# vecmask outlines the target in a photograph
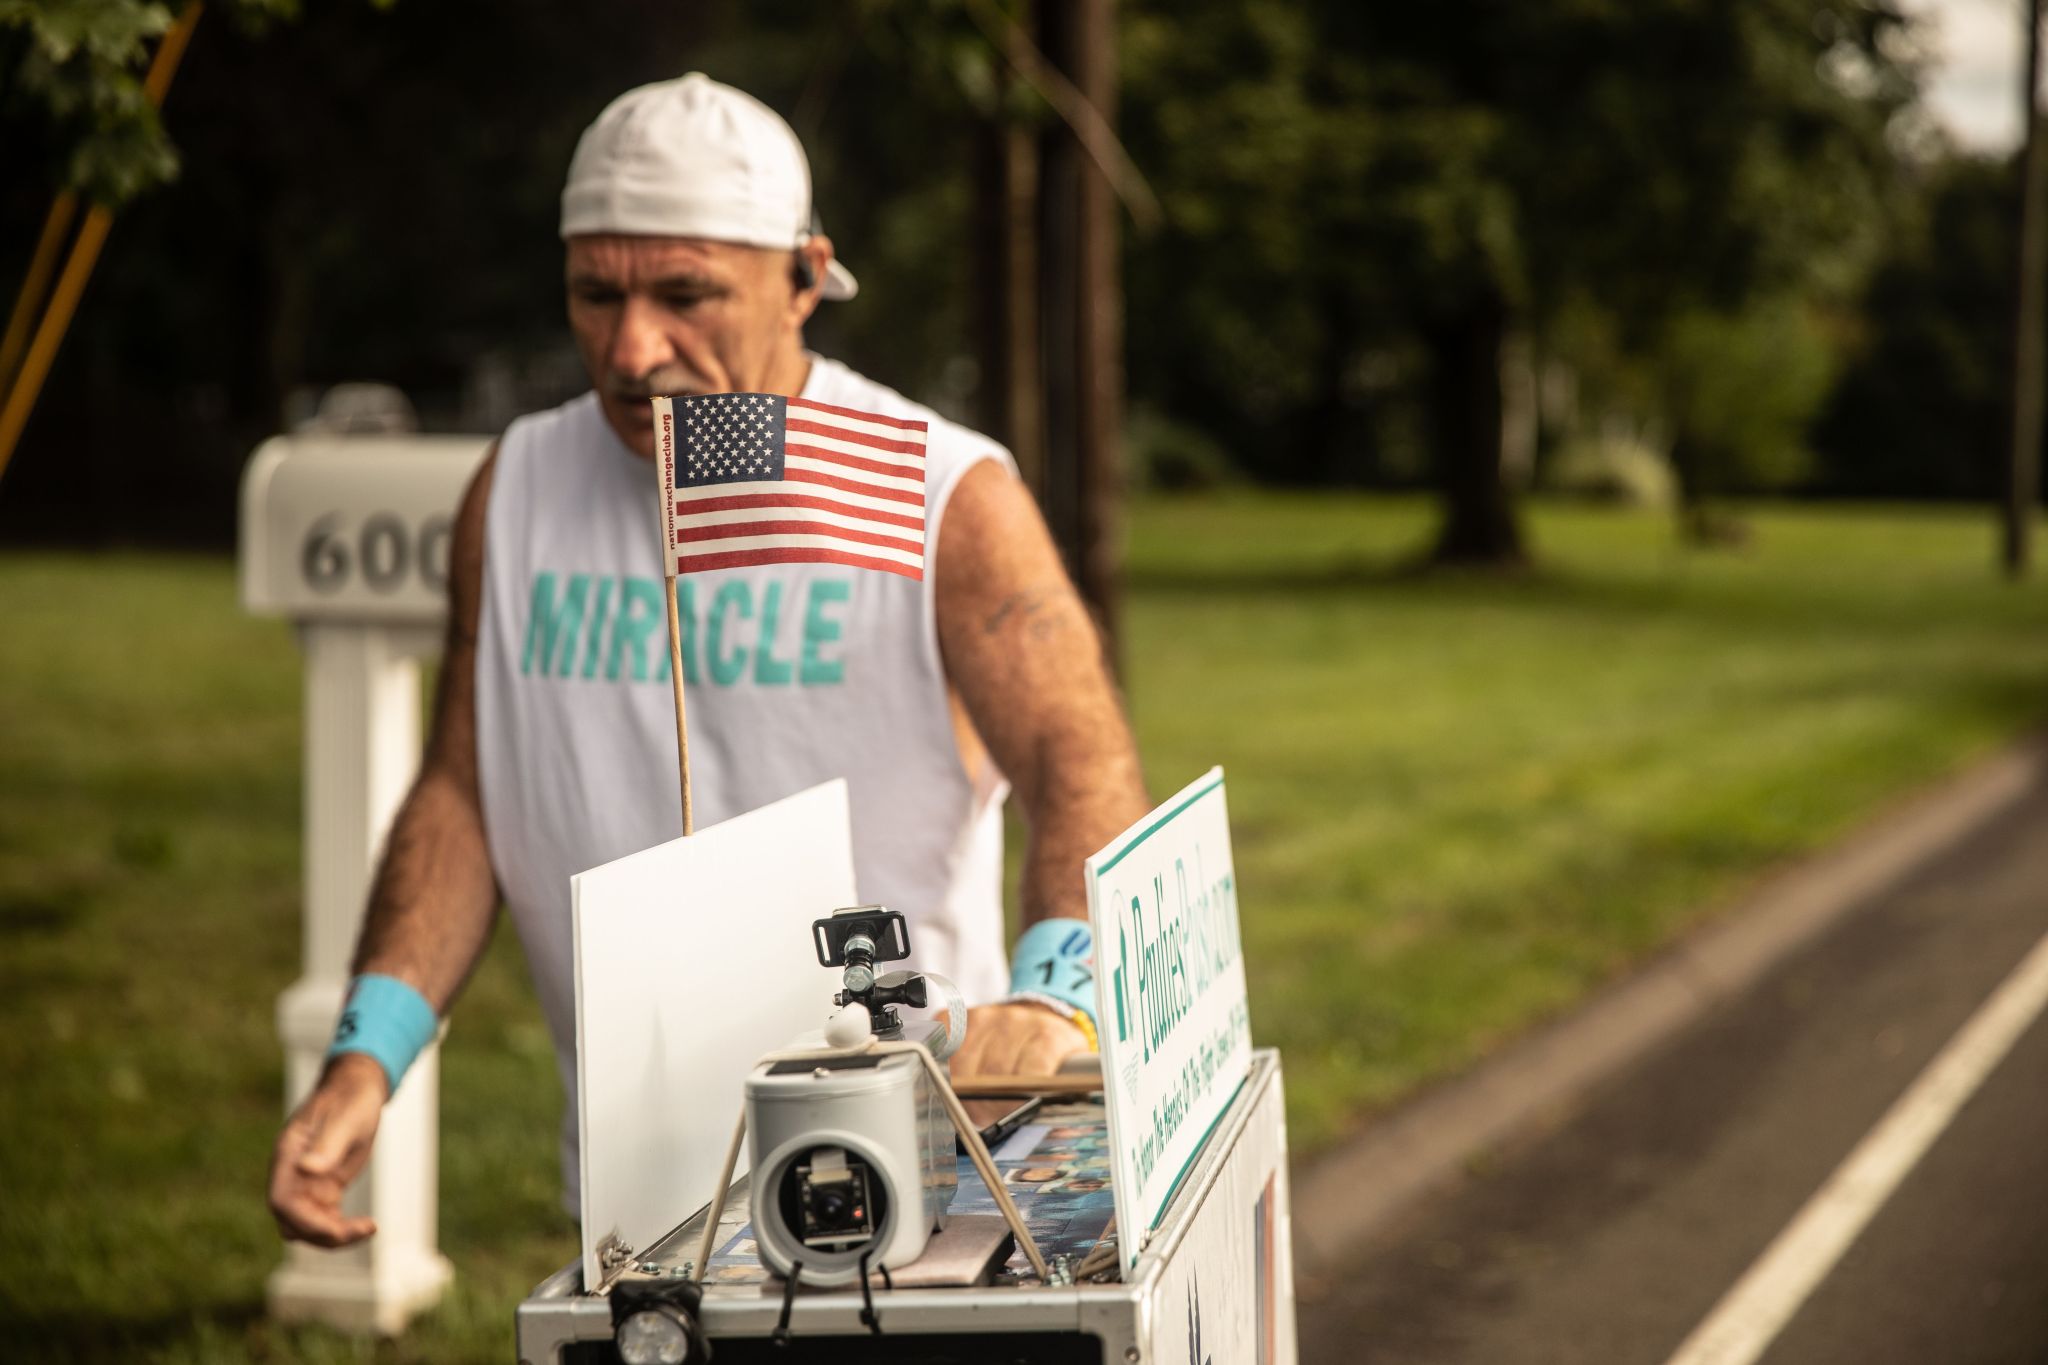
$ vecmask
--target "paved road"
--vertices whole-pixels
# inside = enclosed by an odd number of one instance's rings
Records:
[[[2048,788],[2033,794],[1879,896],[1742,995],[1649,1055],[1555,1130],[1489,1162],[1458,1188],[1415,1210],[1301,1307],[1304,1361],[1525,1365],[1578,1362],[1663,1364],[2048,930]],[[1943,1365],[1947,1362],[2048,1363],[2048,1018],[2034,1021],[1762,1356],[1765,1365]]]

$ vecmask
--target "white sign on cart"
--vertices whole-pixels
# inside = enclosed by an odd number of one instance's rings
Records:
[[[761,1054],[822,1023],[837,976],[811,959],[811,923],[839,907],[856,903],[847,784],[836,780],[580,874],[572,878],[584,1284],[595,1287],[606,1277],[605,1248],[642,1253],[709,1199],[743,1103],[743,1080]]]
[[[1229,1106],[1251,1066],[1251,1045],[1234,873],[1222,771],[1216,767],[1174,796],[1086,862],[1086,878],[1095,944],[1098,1026],[1113,1158],[1115,1202],[1124,1265],[1133,1264],[1215,1125]]]

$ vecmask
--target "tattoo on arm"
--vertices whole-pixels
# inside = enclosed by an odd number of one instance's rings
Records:
[[[1058,587],[1041,586],[1018,591],[1005,598],[983,623],[984,634],[993,635],[1010,626],[1022,626],[1034,640],[1044,641],[1063,627],[1057,611],[1069,593]]]

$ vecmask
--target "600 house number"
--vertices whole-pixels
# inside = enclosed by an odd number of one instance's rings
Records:
[[[373,592],[387,594],[400,590],[411,576],[436,593],[446,590],[451,519],[446,513],[428,516],[412,527],[395,513],[381,512],[366,517],[352,535],[343,513],[329,513],[311,523],[301,547],[299,561],[302,580],[317,593],[338,593],[356,579]]]

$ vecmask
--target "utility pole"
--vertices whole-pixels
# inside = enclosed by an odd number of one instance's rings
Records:
[[[2040,456],[2043,432],[2044,361],[2048,361],[2048,310],[2044,310],[2044,293],[2048,293],[2048,161],[2039,95],[2042,60],[2042,0],[2028,0],[2024,101],[2024,148],[2021,159],[2018,266],[2015,317],[2011,444],[2004,513],[2003,566],[2009,579],[2025,578],[2031,563],[2031,534],[2040,499]]]

